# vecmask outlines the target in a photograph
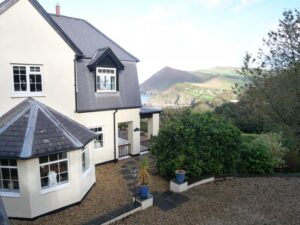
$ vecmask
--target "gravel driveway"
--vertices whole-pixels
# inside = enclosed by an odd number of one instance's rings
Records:
[[[250,225],[269,225],[274,224],[283,225],[287,224],[300,225],[300,178],[240,178],[238,179],[228,180],[211,183],[193,188],[184,194],[191,199],[190,201],[170,211],[165,212],[155,207],[149,209],[135,214],[114,224],[119,224],[130,225],[134,224],[145,225],[153,225],[157,224],[168,225],[192,225],[196,224],[215,225],[223,225],[236,224],[241,225],[245,224]]]

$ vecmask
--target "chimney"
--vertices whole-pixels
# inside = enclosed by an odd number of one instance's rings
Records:
[[[60,16],[60,7],[59,3],[57,3],[56,8],[56,15],[59,16]]]

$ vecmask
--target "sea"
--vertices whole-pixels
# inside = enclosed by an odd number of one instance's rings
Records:
[[[151,96],[149,95],[141,94],[141,98],[142,104],[144,104],[149,100]]]

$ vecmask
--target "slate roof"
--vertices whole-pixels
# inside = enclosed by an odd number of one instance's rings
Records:
[[[162,109],[153,107],[146,107],[144,106],[140,108],[140,115],[151,114],[157,113],[161,113],[162,111]]]
[[[46,20],[58,33],[75,52],[78,55],[82,55],[87,58],[92,58],[96,50],[100,48],[110,47],[120,60],[138,62],[139,60],[135,57],[129,53],[116,43],[92,25],[88,22],[82,19],[52,14],[47,13],[37,0],[28,0],[38,11]],[[12,6],[20,0],[4,0],[0,5],[0,15]]]
[[[50,14],[52,18],[68,36],[83,53],[85,58],[92,58],[94,54],[97,49],[105,48],[109,46],[116,55],[121,61],[127,61],[138,62],[139,60],[125,50],[104,34],[88,22],[82,19],[64,16],[59,16],[52,14]]]
[[[22,102],[1,117],[0,118],[0,158],[15,158],[24,159],[38,157],[44,155],[80,149],[96,137],[96,134],[83,126],[41,103],[31,98],[28,98]]]
[[[146,107],[144,106],[140,108],[140,116],[142,119],[145,118],[151,118],[153,114],[157,113],[161,113],[162,111],[162,109],[158,108],[150,107]]]
[[[94,72],[90,71],[86,65],[89,63],[90,59],[79,59],[77,65],[77,72],[78,70],[77,79],[78,88],[77,99],[77,112],[89,112],[103,110],[125,109],[132,108],[139,108],[142,106],[139,89],[139,85],[137,75],[137,71],[136,64],[131,62],[122,62],[124,66],[124,70],[120,71],[119,76],[119,91],[110,93],[95,93],[95,76]]]
[[[124,70],[124,66],[120,61],[109,47],[107,47],[105,48],[96,50],[96,51],[87,66],[91,69],[95,69],[99,63],[107,57],[110,57],[113,61],[116,66],[117,64],[118,69]]]

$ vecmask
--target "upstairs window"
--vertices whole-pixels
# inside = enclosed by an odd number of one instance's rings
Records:
[[[29,95],[41,94],[43,90],[41,66],[31,65],[13,65],[12,70],[13,68],[13,86],[14,94],[18,94],[27,96],[27,95],[31,96]]]
[[[112,92],[116,91],[116,69],[114,68],[107,68],[97,67],[96,72],[96,88],[97,92]]]

